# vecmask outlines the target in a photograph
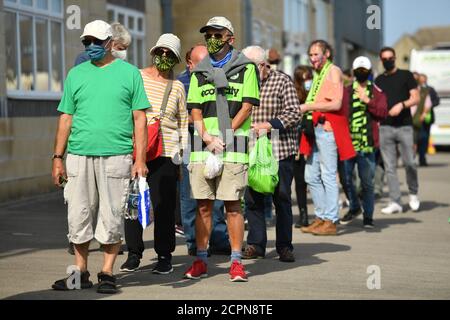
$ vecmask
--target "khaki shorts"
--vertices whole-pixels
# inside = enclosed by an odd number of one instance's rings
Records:
[[[192,163],[188,167],[190,174],[191,196],[193,199],[202,200],[207,200],[238,201],[243,197],[248,180],[247,170],[249,165],[232,163],[224,163],[224,166],[222,175],[213,179],[209,180],[204,177],[203,170],[206,164],[196,163]]]
[[[68,181],[64,191],[64,199],[68,204],[68,221],[69,229],[68,240],[75,244],[82,244],[90,241],[95,238],[100,244],[117,244],[123,240],[124,218],[125,208],[132,167],[132,155],[125,155],[106,157],[88,157],[69,154],[66,163],[66,169],[68,177]]]

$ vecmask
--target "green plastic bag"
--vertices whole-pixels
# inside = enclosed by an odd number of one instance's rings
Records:
[[[278,172],[279,166],[277,159],[273,155],[271,142],[267,136],[262,136],[257,141],[249,156],[248,185],[255,191],[264,194],[273,194],[279,182]]]

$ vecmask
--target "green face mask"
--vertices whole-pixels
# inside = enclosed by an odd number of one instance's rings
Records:
[[[209,38],[211,39],[207,39],[206,43],[208,52],[211,54],[215,54],[217,53],[225,46],[226,42],[221,39]]]
[[[177,62],[178,61],[174,58],[166,56],[161,56],[155,55],[154,60],[154,64],[159,71],[164,72],[171,70],[176,64]]]

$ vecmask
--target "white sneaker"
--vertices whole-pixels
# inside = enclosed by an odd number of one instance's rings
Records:
[[[403,211],[403,209],[401,205],[397,203],[393,202],[392,201],[389,205],[381,210],[382,213],[387,215],[391,215],[397,213],[402,213]]]
[[[410,195],[409,198],[410,198],[409,205],[411,209],[413,212],[417,212],[418,211],[420,206],[420,202],[417,196],[418,195]]]

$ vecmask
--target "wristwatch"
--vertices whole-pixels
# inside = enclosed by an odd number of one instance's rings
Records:
[[[56,159],[60,159],[63,160],[64,158],[64,156],[63,155],[53,154],[52,159],[52,160]]]

